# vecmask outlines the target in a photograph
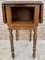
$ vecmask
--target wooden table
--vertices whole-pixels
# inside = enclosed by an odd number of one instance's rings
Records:
[[[16,40],[18,40],[18,31],[17,30],[23,29],[27,30],[25,29],[30,30],[30,41],[31,39],[31,33],[32,29],[34,33],[33,34],[33,58],[35,58],[36,53],[35,55],[36,50],[36,46],[37,36],[37,29],[38,23],[42,23],[43,21],[43,3],[40,1],[10,1],[12,2],[7,1],[5,2],[3,2],[2,5],[3,18],[3,22],[6,24],[7,24],[9,32],[10,37],[9,35],[10,39],[11,49],[12,54],[12,58],[14,58],[15,57],[14,52],[13,39],[13,35],[12,30],[16,30]]]

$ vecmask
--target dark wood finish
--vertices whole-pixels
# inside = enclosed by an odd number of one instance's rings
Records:
[[[31,40],[32,34],[32,30],[30,30],[30,42]]]
[[[18,30],[16,30],[16,39],[18,42]]]
[[[7,17],[5,17],[6,15],[6,10],[5,12],[6,8],[5,10],[6,6],[6,5],[15,6],[17,7],[20,3],[22,7],[22,5],[23,3],[25,7],[30,7],[30,5],[34,5],[32,6],[37,5],[39,5],[40,9],[39,17],[40,15],[39,19],[39,23],[42,23],[43,21],[43,3],[40,1],[32,1],[34,2],[30,1],[12,1],[10,2],[6,1],[5,3],[5,0],[2,4],[3,15],[3,19],[4,23],[7,23]]]
[[[36,53],[36,48],[37,36],[37,29],[34,29],[33,32],[34,32],[33,35],[33,57],[34,59],[36,55],[35,51]]]
[[[12,56],[13,60],[15,56],[14,53],[14,47],[13,43],[14,45],[13,40],[13,36],[12,29],[8,29],[9,31],[9,33],[10,37],[9,35],[10,39],[11,48]]]
[[[3,17],[3,22],[6,23],[7,23],[6,14],[6,9],[4,5],[2,5],[2,9]]]
[[[18,30],[21,29],[25,29],[26,30],[27,29],[28,30],[29,28],[30,32],[30,40],[31,42],[31,38],[32,34],[31,36],[32,31],[31,33],[32,29],[34,31],[33,40],[33,58],[35,58],[36,52],[36,48],[37,34],[37,29],[38,23],[42,23],[43,21],[43,3],[39,1],[32,1],[34,2],[30,1],[14,1],[12,2],[3,2],[2,5],[3,18],[3,22],[6,23],[7,23],[9,29],[10,39],[11,46],[12,56],[14,59],[14,52],[13,39],[13,35],[12,30],[16,30],[16,40],[18,40]]]
[[[40,7],[40,10],[39,15],[40,13],[39,18],[40,18],[39,23],[43,23],[43,3]]]

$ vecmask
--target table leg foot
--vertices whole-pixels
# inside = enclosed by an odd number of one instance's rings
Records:
[[[12,58],[14,59],[15,58],[15,54],[13,52],[12,54]]]

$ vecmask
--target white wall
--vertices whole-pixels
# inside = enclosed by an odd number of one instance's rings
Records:
[[[2,19],[2,8],[1,8],[1,5],[3,1],[9,1],[9,0],[0,0],[0,40],[8,40],[9,39],[9,32],[8,32],[8,28],[7,25],[4,24],[3,22],[3,19]],[[42,24],[39,24],[37,34],[38,37],[37,38],[38,38],[38,40],[45,40],[45,0],[42,0],[43,3],[44,3],[44,8],[43,8],[43,23]],[[20,30],[20,31],[18,31],[18,35],[20,36],[18,37],[20,40],[29,40],[30,39],[29,34],[30,33],[29,30]],[[16,33],[15,33],[16,31],[13,31],[13,34],[14,34],[14,39],[16,39]],[[35,0],[36,2],[37,0]],[[24,1],[24,0],[21,1]],[[31,0],[34,1],[34,0]],[[11,0],[10,0],[11,1]],[[14,1],[15,1],[15,0]],[[19,1],[19,0],[18,0]],[[40,1],[41,1],[41,0]]]

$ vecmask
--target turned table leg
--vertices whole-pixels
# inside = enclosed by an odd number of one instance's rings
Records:
[[[14,50],[13,41],[13,36],[12,29],[9,29],[9,33],[10,37],[9,35],[10,39],[11,49],[12,55],[13,60],[15,56],[14,54]]]
[[[16,39],[18,42],[18,30],[16,30]]]
[[[30,40],[31,42],[32,31],[30,29]]]
[[[33,41],[33,58],[35,58],[36,54],[36,47],[37,35],[37,29],[34,30]]]

